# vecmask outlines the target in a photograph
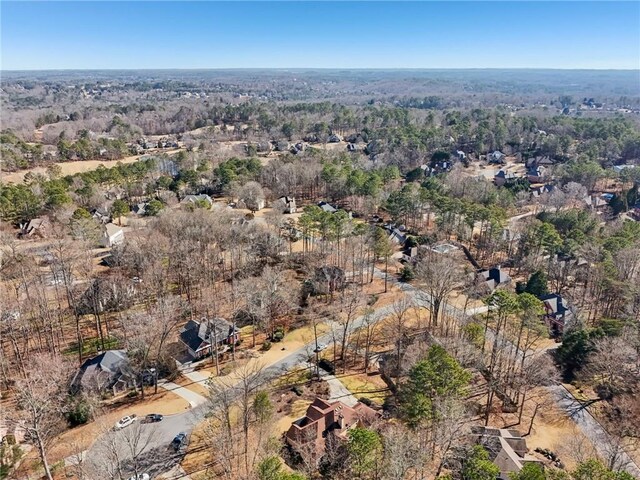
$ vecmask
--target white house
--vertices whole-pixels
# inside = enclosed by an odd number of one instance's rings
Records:
[[[103,228],[100,240],[100,245],[104,247],[111,247],[123,243],[124,239],[124,232],[122,228],[112,223],[107,223]]]

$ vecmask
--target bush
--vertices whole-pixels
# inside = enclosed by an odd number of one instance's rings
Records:
[[[70,425],[74,427],[79,425],[86,424],[91,418],[92,414],[92,410],[90,404],[83,399],[79,399],[81,400],[76,401],[67,415],[67,419]]]
[[[263,351],[267,351],[271,349],[272,345],[272,343],[268,340],[264,340],[266,341],[262,344],[261,349]]]
[[[400,278],[401,281],[406,282],[413,280],[415,278],[415,274],[412,267],[408,265],[405,265],[402,269],[401,271]]]
[[[370,399],[366,397],[361,397],[357,400],[361,403],[366,405],[370,407],[372,407],[374,406],[374,402]]]
[[[284,328],[281,326],[277,326],[272,336],[272,341],[277,343],[278,342],[282,341],[285,335]]]
[[[134,398],[138,396],[139,394],[137,390],[131,390],[131,391],[127,393],[126,397],[129,398]]]
[[[296,385],[294,386],[293,386],[291,390],[298,396],[302,396],[303,395],[303,391],[301,387]]]

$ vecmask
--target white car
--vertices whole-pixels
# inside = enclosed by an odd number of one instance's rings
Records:
[[[141,474],[135,475],[129,478],[131,479],[128,480],[150,480],[150,478],[149,474],[145,473],[143,473]]]
[[[122,418],[115,424],[114,428],[115,430],[119,430],[128,426],[134,423],[137,419],[136,415],[129,415],[131,416],[126,416]]]

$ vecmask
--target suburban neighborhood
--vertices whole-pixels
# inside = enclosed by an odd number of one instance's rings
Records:
[[[638,72],[620,59],[640,54],[634,2],[572,3],[489,2],[461,3],[426,2],[361,4],[204,2],[74,3],[3,2],[2,9],[3,50],[0,107],[0,479],[151,480],[628,480],[640,477],[640,95]],[[558,30],[593,24],[596,18],[607,43],[574,31],[581,41],[558,40]],[[465,67],[440,68],[435,50],[448,62],[464,61]],[[598,55],[611,60],[612,70],[596,62]],[[74,64],[62,42],[75,45]]]

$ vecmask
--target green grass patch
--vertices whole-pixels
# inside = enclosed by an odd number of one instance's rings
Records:
[[[82,346],[82,357],[99,353],[102,349],[102,343],[99,337],[89,338],[84,340]],[[104,340],[104,350],[111,350],[118,347],[118,340],[114,337],[106,337]],[[79,347],[77,342],[75,342],[63,352],[66,355],[78,355]]]

